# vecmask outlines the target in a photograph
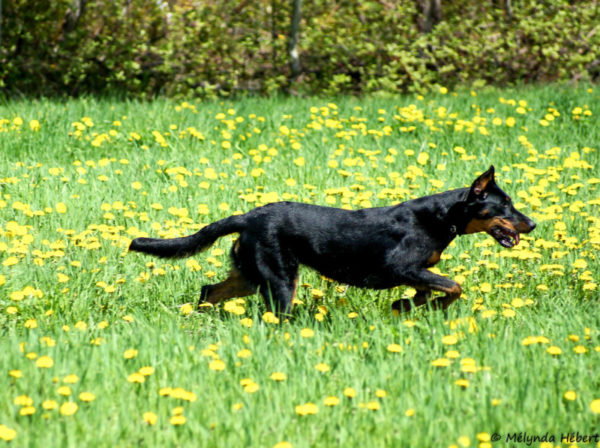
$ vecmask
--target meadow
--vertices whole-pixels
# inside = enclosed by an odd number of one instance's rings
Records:
[[[158,100],[139,102],[104,99],[2,101],[0,112],[0,446],[222,446],[299,447],[360,446],[385,447],[600,446],[596,439],[578,440],[562,436],[598,434],[600,426],[600,314],[598,301],[600,230],[599,89],[591,86],[550,85],[544,87],[450,92],[444,88],[425,96],[245,99],[217,102]],[[385,206],[416,197],[468,185],[491,164],[495,164],[498,184],[512,197],[517,208],[537,221],[537,228],[512,249],[504,249],[486,234],[461,236],[452,243],[433,270],[450,276],[463,286],[463,296],[445,312],[426,309],[395,316],[390,309],[392,301],[415,294],[409,287],[376,292],[339,285],[308,269],[301,270],[297,300],[291,318],[279,323],[257,296],[195,310],[201,285],[226,278],[233,235],[222,239],[204,254],[184,260],[163,260],[127,252],[128,243],[137,236],[168,237],[187,235],[215,220],[274,201],[288,200],[350,208]]]

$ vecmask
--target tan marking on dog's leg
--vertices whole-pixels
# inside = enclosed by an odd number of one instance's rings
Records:
[[[293,292],[292,297],[290,304],[290,311],[293,306],[296,298],[297,292],[298,279],[298,276],[296,276],[294,280]]]
[[[437,299],[432,302],[436,308],[446,309],[455,301],[459,298],[462,293],[462,287],[456,282],[454,285],[448,288],[441,288],[438,290],[445,292],[446,295]]]
[[[215,304],[228,299],[247,296],[256,293],[256,289],[249,285],[240,272],[234,268],[227,279],[217,284],[209,286],[208,292],[205,298],[205,302]]]

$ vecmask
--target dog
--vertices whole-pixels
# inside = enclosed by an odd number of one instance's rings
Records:
[[[278,314],[288,314],[296,292],[299,265],[303,264],[336,281],[363,288],[386,289],[402,285],[412,286],[417,291],[412,300],[397,300],[392,305],[393,310],[404,312],[428,302],[433,290],[445,294],[431,301],[432,307],[445,309],[461,295],[461,286],[453,280],[427,270],[438,262],[444,249],[459,235],[487,232],[503,247],[510,248],[518,244],[520,234],[531,232],[536,226],[535,222],[514,208],[509,196],[496,185],[493,165],[467,188],[461,188],[411,200],[392,206],[353,210],[349,210],[292,202],[277,202],[253,209],[245,214],[232,216],[208,225],[193,235],[171,239],[135,238],[128,249],[165,258],[178,258],[191,256],[206,249],[222,236],[234,233],[240,233],[231,250],[232,269],[228,278],[222,282],[202,287],[198,306],[204,302],[214,304],[231,298],[248,296],[260,292],[268,308]]]

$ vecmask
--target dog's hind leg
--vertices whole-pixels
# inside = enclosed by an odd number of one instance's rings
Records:
[[[247,296],[257,292],[257,287],[252,286],[244,277],[238,269],[234,267],[231,271],[229,277],[225,280],[219,283],[210,285],[204,285],[202,288],[200,298],[198,304],[198,308],[203,303],[208,303],[215,304],[228,299]]]
[[[247,282],[252,285],[258,285],[258,289],[264,299],[268,309],[279,315],[288,313],[295,294],[298,268],[298,262],[294,255],[276,242],[271,242],[267,245],[265,241],[259,242],[254,236],[242,233],[233,246],[231,253],[233,263]]]

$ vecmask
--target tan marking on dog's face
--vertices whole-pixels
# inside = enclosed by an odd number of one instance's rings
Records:
[[[432,266],[439,262],[441,256],[441,252],[437,251],[434,251],[427,261],[427,265],[430,266]]]
[[[462,293],[462,288],[459,283],[455,283],[455,284],[448,288],[443,289],[448,295],[453,296],[459,297]]]
[[[480,232],[484,232],[489,233],[492,227],[497,226],[503,227],[511,230],[516,233],[517,229],[507,220],[499,217],[495,217],[490,219],[474,219],[468,223],[465,229],[465,234],[470,234]]]

